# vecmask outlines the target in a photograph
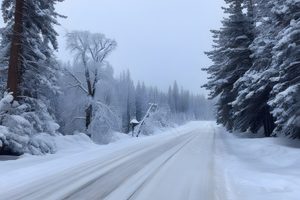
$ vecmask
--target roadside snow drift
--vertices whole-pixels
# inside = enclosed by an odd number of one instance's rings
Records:
[[[216,165],[217,187],[219,196],[218,199],[221,200],[227,199],[232,200],[300,200],[300,148],[299,141],[291,141],[280,138],[259,138],[255,139],[243,138],[239,138],[231,134],[227,133],[219,127],[216,136]],[[228,195],[225,199],[224,194]]]

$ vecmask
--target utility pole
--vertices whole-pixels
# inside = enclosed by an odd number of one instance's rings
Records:
[[[141,130],[140,128],[145,124],[146,119],[150,117],[151,113],[153,113],[157,110],[158,106],[157,104],[152,103],[148,104],[150,105],[149,108],[144,117],[132,132],[132,136],[134,136],[139,137]]]

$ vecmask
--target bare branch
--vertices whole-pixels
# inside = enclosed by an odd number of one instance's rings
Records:
[[[83,90],[86,94],[89,94],[88,90],[84,87],[82,83],[72,72],[67,69],[65,69],[68,74],[74,79],[77,84],[73,85],[75,88],[76,86]]]

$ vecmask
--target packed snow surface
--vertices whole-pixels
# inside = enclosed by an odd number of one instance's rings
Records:
[[[56,143],[59,150],[56,154],[44,156],[32,156],[26,155],[16,160],[0,161],[0,199],[6,200],[25,199],[32,200],[87,199],[91,200],[95,199],[120,200],[130,199],[145,200],[215,200],[270,200],[298,200],[300,195],[300,151],[297,145],[277,139],[253,139],[239,138],[227,133],[212,122],[193,122],[184,126],[161,133],[153,136],[138,138],[127,137],[116,133],[116,142],[108,145],[97,145],[92,143],[89,138],[82,134],[71,136],[60,136],[56,138]]]
[[[216,148],[215,163],[215,181],[217,200],[257,200],[300,200],[300,144],[298,140],[290,140],[282,138],[254,138],[238,137],[228,133],[220,128],[216,130],[215,144]]]

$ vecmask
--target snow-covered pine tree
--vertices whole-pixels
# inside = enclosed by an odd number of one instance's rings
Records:
[[[269,69],[272,62],[272,49],[275,43],[275,37],[277,32],[274,15],[271,11],[273,6],[272,0],[256,0],[253,9],[248,9],[255,14],[248,15],[249,17],[253,16],[256,25],[254,33],[255,38],[250,47],[251,51],[253,52],[251,56],[254,64],[251,67],[235,84],[235,88],[239,91],[236,99],[233,104],[234,116],[234,123],[235,129],[242,132],[249,131],[256,133],[263,130],[265,136],[269,136],[272,134],[274,127],[274,120],[270,112],[270,108],[267,103],[269,99],[271,89],[274,85],[270,78],[273,74]],[[248,5],[252,2],[249,0]]]
[[[146,113],[148,105],[147,104],[147,94],[145,86],[145,84],[143,83],[138,82],[136,88],[136,116],[138,121],[141,121],[144,116]]]
[[[276,120],[276,128],[273,135],[285,135],[294,138],[300,138],[300,55],[300,2],[297,0],[289,0],[281,1],[274,1],[275,6],[272,11],[277,15],[277,21],[280,26],[284,27],[279,33],[276,38],[276,44],[273,49],[273,62],[271,68],[272,70],[277,72],[273,80],[276,84],[271,93],[271,98],[269,102],[272,108],[272,113]]]
[[[252,66],[252,61],[250,57],[251,53],[249,46],[253,39],[253,35],[251,31],[252,27],[252,23],[249,19],[247,15],[243,13],[242,0],[224,0],[228,4],[228,8],[223,8],[228,16],[222,21],[223,27],[217,31],[212,31],[214,39],[214,49],[206,54],[213,61],[213,65],[205,69],[210,76],[209,81],[204,87],[211,91],[210,96],[212,98],[219,97],[217,105],[217,122],[223,124],[229,130],[233,130],[234,126],[233,115],[234,115],[231,103],[235,100],[238,92],[234,85],[239,78],[243,76],[248,69]]]
[[[178,86],[177,81],[174,81],[172,92],[172,96],[174,104],[174,113],[177,113],[179,110],[179,90]]]
[[[135,89],[134,84],[131,78],[129,70],[125,72],[121,73],[121,75],[118,84],[118,90],[120,110],[122,121],[122,130],[125,134],[130,132],[130,122],[132,119],[136,119],[136,112],[135,93]]]
[[[181,96],[180,99],[180,111],[186,113],[188,112],[190,104],[190,92],[186,90],[185,90],[182,88],[180,96]]]
[[[8,76],[0,80],[7,80],[7,86],[8,90],[13,92],[14,99],[16,100],[6,112],[1,114],[1,125],[5,127],[9,130],[4,142],[3,140],[2,150],[18,154],[21,154],[26,152],[36,154],[52,152],[56,149],[50,139],[45,140],[43,136],[54,135],[59,127],[52,116],[49,111],[50,104],[49,97],[57,92],[56,81],[56,74],[58,66],[53,55],[53,49],[57,49],[56,31],[54,29],[54,25],[58,25],[57,18],[62,16],[55,12],[55,4],[64,0],[55,0],[51,1],[41,0],[3,0],[2,5],[2,10],[4,21],[6,25],[2,32],[1,49],[1,63],[2,71],[8,71]]]
[[[173,91],[171,86],[169,86],[168,93],[168,105],[170,109],[171,112],[174,113],[175,113],[175,104],[173,96]]]

